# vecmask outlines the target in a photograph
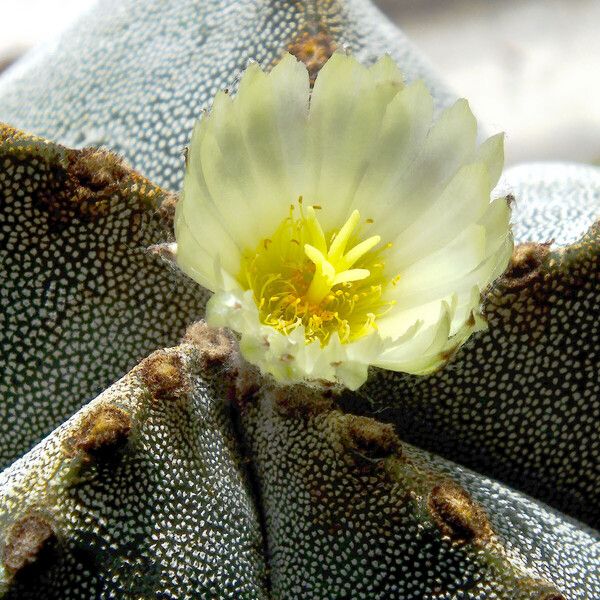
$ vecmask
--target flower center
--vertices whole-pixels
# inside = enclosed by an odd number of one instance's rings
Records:
[[[355,210],[341,227],[325,235],[317,216],[320,206],[313,205],[304,210],[301,197],[298,201],[300,212],[299,218],[294,216],[294,206],[290,206],[290,214],[280,225],[271,237],[263,240],[252,255],[245,257],[243,268],[239,278],[243,286],[253,291],[261,321],[287,335],[302,324],[305,329],[305,338],[307,343],[319,340],[324,347],[333,333],[337,332],[342,343],[347,343],[365,335],[376,328],[376,320],[391,308],[393,302],[382,300],[382,294],[387,281],[383,278],[384,264],[382,253],[389,245],[377,250],[381,240],[376,234],[361,241],[356,232],[361,219],[359,211]]]

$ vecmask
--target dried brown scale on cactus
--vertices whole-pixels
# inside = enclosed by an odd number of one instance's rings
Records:
[[[263,391],[271,389],[276,407],[283,414],[290,417],[306,420],[331,408],[334,402],[331,395],[325,395],[321,391],[301,386],[280,386],[272,385],[262,386]]]
[[[169,239],[174,238],[173,234],[175,210],[178,199],[178,195],[171,193],[165,193],[158,210],[163,222],[164,230],[169,234]]]
[[[186,331],[183,342],[192,344],[200,350],[200,354],[202,358],[202,365],[205,370],[216,366],[223,365],[230,361],[239,360],[239,352],[235,338],[231,332],[222,328],[211,328],[204,321],[200,321],[191,325]]]
[[[183,364],[179,356],[162,350],[158,350],[140,364],[140,373],[141,379],[147,387],[154,398],[158,400],[184,394],[188,392],[189,384],[184,373]]]
[[[90,413],[82,420],[72,437],[66,440],[65,445],[68,453],[82,453],[89,456],[102,452],[109,451],[125,443],[131,430],[131,420],[127,412],[115,406],[105,405]]]
[[[344,415],[341,425],[341,441],[346,448],[370,459],[381,459],[393,453],[397,455],[401,454],[401,445],[392,425],[379,422],[371,418],[352,415]]]
[[[516,246],[509,266],[502,278],[502,285],[506,288],[512,291],[518,291],[531,285],[543,276],[541,269],[545,262],[550,252],[551,242],[542,244],[538,243],[524,243]]]
[[[292,54],[305,64],[309,73],[311,87],[314,86],[318,73],[325,63],[333,54],[336,49],[336,44],[330,35],[324,31],[320,31],[314,34],[304,31],[288,46],[288,52]]]
[[[2,561],[10,577],[12,577],[24,568],[37,560],[39,555],[56,538],[51,525],[46,518],[39,514],[30,514],[23,517],[16,522],[6,531],[6,537],[2,543]]]
[[[480,542],[489,539],[493,534],[485,512],[472,499],[466,491],[452,482],[444,482],[433,487],[428,498],[428,507],[435,521],[443,533],[455,541],[471,541]]]
[[[72,209],[79,218],[96,219],[106,215],[109,209],[108,204],[131,174],[119,157],[107,151],[90,148],[79,150],[70,150],[66,156],[67,163],[65,172],[66,182],[60,196],[48,199],[51,211],[64,218]],[[156,189],[148,191],[150,196],[156,193]],[[139,177],[140,184],[144,186],[143,179]]]

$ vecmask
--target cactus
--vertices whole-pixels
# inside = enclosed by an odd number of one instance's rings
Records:
[[[280,389],[262,380],[238,358],[234,338],[199,323],[190,328],[182,346],[155,352],[3,473],[0,485],[4,495],[2,519],[8,539],[5,546],[3,581],[7,598],[48,598],[95,597],[262,597],[468,598],[561,598],[556,585],[578,597],[583,579],[597,593],[593,565],[599,558],[591,535],[520,494],[399,441],[392,427],[370,418],[343,413],[332,398],[300,388]],[[466,489],[481,500],[491,518]]]
[[[0,244],[3,290],[2,358],[0,448],[7,465],[49,434],[0,477],[1,593],[10,598],[192,598],[592,598],[600,596],[598,534],[570,517],[598,525],[598,434],[597,327],[599,170],[583,166],[517,167],[507,172],[502,185],[514,191],[517,247],[510,270],[484,300],[490,328],[464,347],[441,373],[423,379],[375,372],[366,388],[340,397],[298,389],[278,390],[243,363],[228,332],[192,325],[181,345],[146,356],[158,348],[177,345],[187,326],[201,317],[206,294],[165,262],[156,244],[170,239],[175,195],[183,172],[180,155],[194,120],[219,86],[235,88],[235,75],[251,57],[269,66],[290,49],[316,73],[335,47],[347,47],[366,63],[389,50],[411,78],[424,77],[435,90],[439,108],[453,99],[406,40],[366,1],[257,2],[129,2],[105,4],[59,41],[54,56],[35,52],[0,81],[0,119],[69,145],[106,145],[122,154],[144,177],[107,150],[64,148],[6,125],[0,126]],[[102,390],[133,367],[132,371],[93,400]],[[111,55],[102,50],[105,39],[111,39]],[[550,502],[569,517],[543,505]]]

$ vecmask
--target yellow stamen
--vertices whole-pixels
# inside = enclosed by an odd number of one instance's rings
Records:
[[[388,281],[383,278],[384,264],[381,250],[375,250],[381,239],[377,234],[361,241],[357,233],[361,215],[355,210],[339,230],[324,232],[316,214],[319,205],[305,206],[299,196],[300,216],[294,219],[292,211],[270,238],[264,239],[257,249],[246,258],[239,280],[247,289],[252,289],[262,322],[287,335],[300,326],[304,326],[306,343],[318,340],[324,346],[335,331],[343,344],[367,334],[376,328],[376,321],[391,308],[392,302],[381,299]]]

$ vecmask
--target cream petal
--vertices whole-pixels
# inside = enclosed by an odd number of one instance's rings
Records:
[[[377,220],[381,212],[398,201],[397,189],[401,180],[406,177],[406,172],[419,153],[428,131],[431,126],[433,111],[433,99],[422,81],[417,81],[400,91],[389,104],[383,119],[381,131],[368,167],[352,202],[351,208],[357,208],[370,217]]]
[[[421,82],[403,88],[399,69],[387,55],[369,70],[348,56],[336,54],[320,72],[309,106],[308,74],[304,66],[288,55],[268,75],[252,64],[242,78],[236,98],[218,94],[211,113],[194,129],[182,199],[176,211],[177,262],[185,272],[216,293],[207,305],[207,321],[214,325],[227,325],[240,334],[242,354],[262,370],[282,382],[325,381],[355,389],[366,380],[369,364],[420,375],[436,370],[475,331],[484,326],[480,311],[480,291],[505,269],[513,249],[509,227],[510,210],[505,198],[490,203],[490,193],[503,164],[503,137],[495,136],[476,149],[476,122],[465,100],[457,102],[431,127],[432,99]],[[351,250],[345,256],[346,263],[336,271],[339,282],[362,281],[369,273],[360,261],[375,243],[394,241],[382,256],[389,277],[398,275],[384,292],[384,300],[393,299],[396,303],[369,334],[344,345],[335,332],[323,348],[318,341],[307,344],[303,324],[286,334],[262,323],[253,290],[243,290],[239,280],[244,252],[253,250],[278,227],[301,194],[308,217],[311,204],[320,204],[319,220],[327,236],[340,228],[356,208],[367,223],[374,219],[368,240],[357,223]],[[326,241],[314,235],[317,250],[325,257]],[[338,232],[339,255],[343,255],[346,236]]]
[[[444,112],[430,130],[419,154],[412,163],[404,178],[399,181],[395,191],[396,201],[388,205],[386,210],[379,215],[379,231],[382,238],[392,239],[427,213],[436,202],[442,192],[468,158],[472,156],[475,148],[477,124],[467,101],[463,99],[458,101]]]
[[[227,228],[223,226],[218,213],[210,202],[203,201],[205,195],[195,176],[192,172],[188,172],[185,177],[184,190],[182,198],[177,204],[175,220],[175,234],[178,241],[184,222],[190,235],[198,246],[204,250],[205,255],[198,255],[198,260],[202,260],[204,256],[210,257],[212,266],[212,260],[217,254],[221,256],[223,266],[233,274],[239,270],[241,258],[240,250]],[[202,266],[196,270],[203,271]]]
[[[237,182],[244,177],[241,166],[235,174],[216,171],[213,159],[222,153],[215,147],[213,131],[216,123],[223,121],[227,123],[232,137],[231,148],[240,149],[235,142],[235,127],[227,117],[231,109],[231,99],[224,93],[219,93],[215,99],[215,112],[208,117],[206,116],[195,126],[188,152],[187,169],[184,181],[183,196],[181,203],[188,223],[201,231],[213,227],[213,221],[206,216],[211,213],[219,223],[218,233],[228,239],[234,240],[241,252],[246,237],[253,231],[253,218],[243,217],[250,211],[244,199],[236,195]],[[232,164],[222,159],[218,166],[225,167]],[[236,155],[232,155],[232,159],[236,161]],[[213,194],[216,187],[217,197]],[[219,177],[223,183],[218,183]],[[246,227],[241,227],[244,222]]]
[[[343,361],[337,368],[335,374],[336,381],[350,390],[356,390],[367,380],[369,363],[357,361]]]
[[[382,368],[413,373],[423,368],[422,363],[431,363],[431,358],[438,350],[447,341],[451,325],[450,307],[443,302],[438,318],[434,324],[422,330],[410,340],[393,346],[382,354],[373,364]]]
[[[256,65],[251,65],[242,79],[237,96],[233,103],[243,138],[250,169],[253,175],[253,187],[248,190],[259,219],[269,221],[269,225],[265,227],[265,232],[272,229],[272,223],[280,220],[287,210],[287,206],[297,200],[296,191],[292,183],[286,157],[294,154],[298,147],[303,147],[302,137],[306,128],[306,119],[301,110],[290,111],[288,124],[285,130],[280,130],[279,124],[285,119],[284,109],[285,98],[280,98],[276,93],[271,76],[266,74]],[[276,73],[276,79],[281,79],[286,70],[292,68],[293,60],[287,60]],[[300,100],[305,105],[308,95],[308,78],[306,78],[306,89]]]
[[[297,367],[301,373],[305,373],[309,377],[315,373],[315,367],[322,352],[321,347],[319,342],[316,341],[309,344],[304,344],[300,352],[298,352],[296,359],[297,363]]]
[[[320,216],[325,229],[332,229],[347,216],[350,203],[373,155],[387,105],[402,87],[401,79],[382,79],[382,75],[389,76],[388,59],[384,59],[382,66],[377,65],[370,71],[350,57],[337,53],[326,64],[318,76],[312,96],[309,119],[309,128],[311,164],[317,175],[315,187],[309,193],[309,200],[321,205],[323,209]]]
[[[464,335],[455,340],[447,338],[448,334],[447,330],[440,328],[438,337],[434,343],[432,343],[430,352],[398,364],[395,370],[421,376],[431,374],[437,370],[448,361],[450,354],[466,341]]]
[[[393,340],[399,339],[413,328],[418,323],[420,327],[427,327],[432,323],[436,321],[439,316],[440,312],[441,301],[433,301],[426,305],[418,306],[412,309],[402,310],[393,310],[377,321],[378,331],[383,338],[389,338]]]
[[[231,100],[224,93],[217,97],[208,121],[206,137],[201,141],[200,165],[212,199],[222,213],[227,213],[233,229],[238,228],[237,239],[244,240],[249,237],[255,240],[253,249],[262,237],[270,234],[287,213],[289,205],[297,200],[310,174],[303,168],[305,164],[309,86],[307,69],[290,55],[286,55],[270,74],[266,74],[255,64],[250,65],[241,80],[237,96]]]
[[[496,198],[488,207],[485,213],[478,222],[486,231],[486,241],[485,256],[487,257],[495,253],[506,240],[510,233],[510,226],[511,210],[507,198]]]
[[[490,190],[489,177],[485,165],[479,163],[464,166],[460,169],[436,200],[430,203],[426,210],[394,239],[390,250],[389,265],[396,272],[400,273],[411,264],[446,245],[453,239],[470,223],[477,222],[484,213],[489,204]],[[397,213],[403,214],[400,208]]]
[[[177,237],[178,241],[176,255],[177,265],[190,277],[202,286],[212,291],[218,289],[216,280],[212,268],[212,257],[201,247],[198,244],[184,221],[180,219],[177,229]]]
[[[212,210],[220,215],[220,219],[242,250],[255,248],[260,240],[259,219],[248,198],[245,194],[245,186],[248,182],[242,172],[235,173],[235,166],[243,163],[244,157],[235,162],[227,160],[226,156],[232,156],[232,152],[224,154],[218,145],[215,136],[208,134],[202,145],[201,152],[202,172],[207,190],[208,202]]]
[[[504,164],[504,141],[505,137],[504,133],[499,133],[489,138],[478,147],[471,162],[483,162],[487,167],[490,178],[490,184],[492,189],[496,186],[501,175]]]
[[[488,260],[492,261],[493,266],[486,280],[480,284],[481,289],[483,289],[483,283],[488,284],[492,282],[505,272],[511,259],[514,248],[514,241],[512,233],[511,231],[502,243],[500,247]]]
[[[368,69],[375,85],[384,85],[392,87],[390,88],[389,93],[391,97],[395,96],[399,88],[403,85],[404,79],[403,75],[398,66],[389,54],[385,54]]]
[[[192,152],[197,148],[197,168],[201,174],[200,178],[204,180],[209,188],[213,203],[223,210],[248,210],[253,202],[252,194],[256,187],[255,178],[234,105],[234,99],[222,91],[216,97],[205,128],[199,133],[197,146],[190,147]],[[223,185],[218,184],[221,177]],[[222,193],[227,196],[223,200]]]
[[[478,286],[473,286],[469,294],[465,293],[457,297],[457,304],[453,315],[450,336],[456,335],[460,330],[464,328],[465,324],[470,320],[471,316],[475,317],[479,315],[481,303],[481,294]],[[481,317],[480,321],[484,322]]]
[[[414,263],[403,271],[391,297],[403,296],[413,290],[420,289],[441,285],[447,282],[452,282],[475,269],[485,258],[486,240],[486,230],[484,226],[472,224],[463,231],[453,240],[449,244]]]
[[[304,64],[288,53],[273,69],[269,76],[272,91],[279,136],[281,140],[280,146],[282,159],[285,165],[291,191],[290,203],[302,195],[307,185],[307,179],[313,175],[306,170],[307,136],[307,127],[309,104],[310,86],[308,74]]]
[[[491,281],[505,270],[512,251],[512,240],[507,239],[498,252],[489,257],[471,272],[458,278],[451,282],[446,282],[442,284],[418,290],[409,290],[403,295],[397,295],[395,309],[399,311],[410,309],[433,302],[447,297],[450,292],[460,295],[469,293],[474,285],[482,289]]]

